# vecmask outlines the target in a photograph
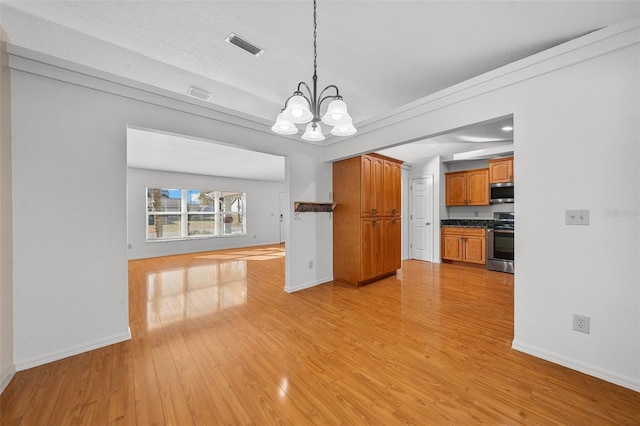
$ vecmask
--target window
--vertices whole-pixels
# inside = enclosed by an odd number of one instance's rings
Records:
[[[171,240],[240,235],[246,235],[245,208],[245,193],[224,191],[187,189],[147,188],[146,193],[147,217],[147,241]]]

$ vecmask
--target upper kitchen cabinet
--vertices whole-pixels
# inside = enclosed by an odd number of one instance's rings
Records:
[[[401,163],[385,159],[383,165],[383,212],[384,216],[401,216],[401,174],[402,172]]]
[[[400,188],[401,176],[401,163],[395,160],[373,155],[361,155],[361,182],[362,186],[361,195],[361,217],[368,217],[393,216],[400,216],[401,206],[401,192]]]
[[[361,165],[361,186],[360,190],[361,202],[361,217],[371,217],[383,214],[384,181],[384,159],[369,155],[364,155],[360,157]]]
[[[496,183],[513,182],[513,156],[508,158],[504,158],[489,160],[487,160],[489,164],[489,183]]]
[[[476,169],[457,172],[445,173],[446,197],[446,206],[472,206],[489,205],[489,169]]]

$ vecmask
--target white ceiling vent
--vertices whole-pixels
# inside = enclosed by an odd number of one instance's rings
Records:
[[[188,90],[187,94],[193,97],[203,100],[208,100],[211,95],[211,93],[205,90],[196,88],[192,86],[188,88]]]
[[[262,54],[264,51],[263,49],[255,45],[240,37],[236,33],[232,33],[226,38],[226,42],[227,42],[236,46],[246,51],[256,57]]]

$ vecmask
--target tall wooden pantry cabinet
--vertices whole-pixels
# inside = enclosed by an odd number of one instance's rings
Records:
[[[357,286],[368,283],[394,274],[401,266],[401,161],[374,154],[369,154],[340,161],[333,164],[333,201],[336,205],[333,214],[333,264],[334,280]]]

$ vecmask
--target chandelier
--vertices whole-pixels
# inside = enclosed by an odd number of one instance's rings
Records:
[[[325,139],[321,127],[321,122],[333,127],[331,134],[338,136],[347,136],[355,134],[357,130],[353,125],[352,120],[347,111],[347,106],[340,95],[338,87],[334,85],[327,86],[318,95],[317,90],[317,27],[316,0],[314,0],[313,5],[314,11],[313,15],[314,27],[313,35],[314,47],[314,61],[313,90],[304,82],[298,83],[297,90],[285,102],[285,106],[278,115],[272,129],[276,133],[286,135],[296,134],[298,130],[296,124],[307,124],[302,138],[309,141],[321,141]],[[325,114],[321,117],[321,108],[323,101],[331,99]],[[335,94],[325,94],[326,92],[335,90]],[[306,94],[302,92],[302,88],[306,89]]]

